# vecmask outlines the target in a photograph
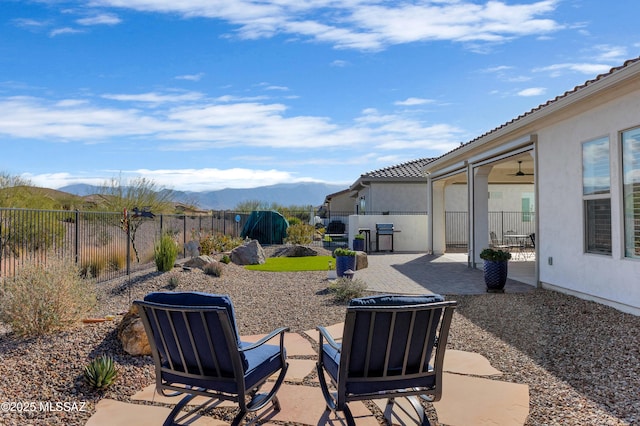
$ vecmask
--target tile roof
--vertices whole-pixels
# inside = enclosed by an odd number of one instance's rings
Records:
[[[640,57],[636,58],[625,61],[623,65],[611,68],[609,72],[599,75],[593,79],[589,80],[582,84],[577,86],[561,95],[559,95],[552,99],[542,104],[495,128],[481,135],[466,143],[463,144],[437,158],[444,157],[462,148],[467,146],[519,121],[520,120],[556,103],[563,99],[588,87],[626,68],[635,63],[640,61]]]
[[[423,158],[384,168],[368,172],[362,175],[361,178],[417,178],[424,177],[423,169],[429,162],[433,161],[433,158]]]

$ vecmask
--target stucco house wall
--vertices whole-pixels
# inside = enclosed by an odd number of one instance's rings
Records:
[[[522,200],[523,194],[533,194],[535,191],[534,185],[528,184],[490,184],[489,187],[490,196],[488,201],[489,211],[502,211],[519,212],[522,208]],[[449,185],[445,187],[445,211],[468,211],[467,203],[468,191],[467,185],[457,184],[455,185]]]
[[[535,170],[536,240],[536,277],[539,285],[609,305],[640,316],[640,258],[624,257],[624,219],[621,132],[640,128],[640,57],[591,80],[432,161],[424,168],[429,177],[430,202],[434,203],[429,215],[430,250],[442,250],[441,236],[436,235],[444,210],[442,186],[453,176],[466,175],[471,189],[468,203],[472,208],[472,234],[470,238],[471,263],[475,266],[482,264],[478,256],[487,234],[488,189],[492,173],[511,158],[531,159]],[[611,215],[611,254],[588,253],[585,244],[585,214],[583,190],[583,143],[608,138]]]
[[[539,263],[539,277],[542,284],[558,287],[635,307],[640,307],[640,261],[624,257],[624,231],[622,206],[620,132],[630,128],[640,126],[640,88],[636,89],[602,105],[595,105],[587,111],[549,127],[540,129],[538,133],[539,230],[540,252],[542,256]],[[611,175],[612,255],[585,254],[584,219],[582,189],[582,143],[604,136],[608,136],[610,145]]]

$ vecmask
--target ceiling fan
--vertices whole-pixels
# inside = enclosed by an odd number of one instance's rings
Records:
[[[525,173],[521,170],[521,166],[522,160],[519,160],[518,163],[518,171],[515,173],[509,175],[518,176],[532,176],[535,174],[531,173]]]

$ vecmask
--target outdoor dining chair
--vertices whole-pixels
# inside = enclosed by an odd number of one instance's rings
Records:
[[[271,402],[275,411],[279,411],[280,407],[276,394],[283,381],[288,367],[284,345],[284,335],[288,328],[278,328],[254,344],[240,342],[232,301],[229,296],[194,292],[154,292],[145,296],[143,301],[136,301],[149,341],[155,365],[156,391],[165,396],[185,395],[173,409],[164,422],[164,426],[177,424],[176,417],[195,396],[203,396],[208,398],[206,405],[213,400],[227,400],[237,403],[240,410],[231,425],[238,425],[249,412],[255,412]],[[258,392],[268,378],[279,371],[279,373],[269,392]],[[279,336],[279,345],[265,343]],[[180,418],[182,422],[197,409]]]
[[[430,402],[439,401],[442,393],[442,370],[449,329],[456,301],[445,301],[441,295],[409,296],[383,295],[352,299],[347,308],[342,343],[337,343],[323,326],[316,327],[320,333],[317,366],[317,370],[321,388],[329,410],[343,412],[348,426],[355,426],[355,421],[347,403],[352,401],[378,399],[386,399],[389,413],[396,397],[407,397],[418,414],[422,425],[429,424],[418,396]],[[330,390],[325,374],[333,385]]]

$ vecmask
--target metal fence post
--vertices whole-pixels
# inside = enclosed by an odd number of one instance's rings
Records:
[[[79,217],[80,217],[78,208],[75,210],[74,237],[74,253],[75,263],[78,264],[79,262]]]

